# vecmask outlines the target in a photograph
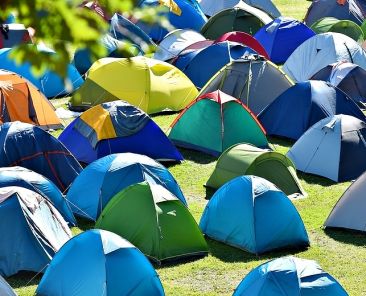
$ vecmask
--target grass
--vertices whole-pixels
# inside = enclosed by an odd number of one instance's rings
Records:
[[[167,295],[231,295],[236,287],[242,279],[251,269],[268,260],[287,255],[295,255],[303,258],[317,260],[322,267],[336,278],[344,287],[350,295],[366,295],[366,283],[365,279],[366,269],[366,235],[357,233],[331,230],[324,231],[322,225],[333,206],[350,183],[336,184],[323,178],[302,174],[298,175],[304,188],[308,193],[308,198],[294,202],[303,219],[311,241],[311,247],[306,250],[291,250],[266,254],[259,257],[208,239],[210,254],[203,259],[158,267],[157,270]],[[215,159],[201,153],[187,150],[181,150],[186,160],[182,164],[169,166],[169,169],[176,178],[182,189],[188,201],[190,211],[198,222],[207,202],[208,195],[203,185],[207,180],[215,165]],[[41,276],[33,279],[34,273],[22,273],[7,279],[20,296],[33,295]],[[284,15],[302,19],[310,2],[303,0],[274,0],[278,7]],[[166,132],[177,114],[163,115],[152,117]],[[272,138],[271,142],[279,152],[286,154],[292,143],[282,140]],[[84,221],[79,221],[79,228],[73,228],[74,234],[93,227],[92,223]],[[53,102],[56,107],[64,106],[66,100],[58,100]],[[60,131],[57,131],[53,134],[58,135]]]

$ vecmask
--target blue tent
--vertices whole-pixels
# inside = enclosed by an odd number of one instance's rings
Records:
[[[39,77],[34,75],[31,71],[31,63],[16,64],[15,60],[9,56],[12,51],[12,48],[4,48],[0,50],[0,62],[1,68],[10,71],[14,72],[22,76],[28,80],[44,93],[45,96],[50,98],[63,95],[70,93],[70,91],[65,88],[64,80],[59,75],[54,72],[47,70]],[[69,64],[67,70],[67,75],[66,79],[71,83],[72,88],[71,92],[81,86],[83,82],[82,78],[76,69],[72,64]],[[37,49],[40,54],[56,54],[55,52],[43,46],[37,46]],[[34,46],[33,44],[28,46]]]
[[[17,121],[5,123],[0,126],[0,167],[22,166],[38,173],[50,179],[63,192],[66,190],[80,172],[83,169],[74,157],[55,137],[38,127],[25,123]]]
[[[225,41],[223,42],[215,43],[202,49],[193,51],[191,50],[182,52],[174,61],[174,65],[186,74],[195,85],[197,88],[201,88],[223,67],[230,62],[241,58],[250,54],[255,54],[256,52],[250,48],[238,43],[229,41]]]
[[[286,296],[291,295],[314,296],[347,296],[348,294],[338,282],[330,275],[323,270],[316,262],[311,260],[301,259],[294,257],[284,257],[272,260],[265,263],[252,270],[242,281],[235,290],[233,296]]]
[[[164,295],[164,291],[158,276],[151,264],[139,250],[126,240],[115,234],[104,230],[88,230],[75,237],[65,244],[52,260],[40,282],[36,292],[38,296],[60,295],[87,296],[97,296],[106,295],[110,296],[129,295],[148,295],[155,296]]]
[[[222,186],[213,196],[208,203],[201,218],[200,227],[203,233],[211,238],[255,254],[260,254],[281,248],[294,247],[304,247],[309,245],[309,241],[305,227],[298,212],[288,197],[274,185],[270,182],[260,177],[254,176],[242,176],[233,179]]]
[[[316,34],[308,27],[299,21],[291,18],[285,17],[279,17],[270,23],[260,29],[254,36],[261,44],[265,49],[269,56],[271,61],[275,63],[280,64],[284,63],[287,59],[298,46],[308,39]]]
[[[8,167],[0,168],[0,187],[12,186],[16,186],[25,188],[36,192],[47,198],[60,213],[67,222],[74,226],[76,225],[76,221],[74,216],[66,200],[60,191],[55,184],[45,177],[37,173],[22,167],[16,167]]]
[[[184,158],[156,123],[144,112],[138,108],[126,102],[119,100],[98,105],[86,111],[72,122],[60,135],[58,139],[70,150],[77,160],[86,163],[90,163],[95,160],[113,153],[130,152],[146,155],[154,159],[165,161],[180,161]]]
[[[324,118],[338,114],[342,114],[351,115],[365,122],[366,117],[354,101],[350,98],[344,92],[328,83],[321,81],[307,81],[298,83],[287,90],[283,93],[269,105],[259,114],[258,118],[266,130],[268,135],[275,135],[297,140],[302,135],[315,123]]]
[[[75,214],[92,220],[96,220],[104,208],[112,197],[125,188],[129,186],[140,182],[147,181],[151,183],[161,185],[172,193],[181,201],[186,204],[183,194],[174,178],[166,168],[157,162],[145,156],[131,153],[121,153],[107,156],[95,161],[85,168],[72,185],[66,197],[71,203],[72,208]]]
[[[47,199],[33,191],[19,187],[4,187],[0,189],[0,261],[0,275],[7,276],[11,276],[22,270],[27,271],[41,272],[61,246],[71,237],[71,232],[66,223],[58,212]]]

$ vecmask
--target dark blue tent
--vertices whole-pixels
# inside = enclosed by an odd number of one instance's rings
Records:
[[[113,153],[130,152],[146,155],[154,159],[162,161],[180,161],[184,158],[160,128],[146,113],[134,106],[126,102],[120,100],[101,104],[89,109],[76,119],[60,134],[59,139],[71,152],[79,162],[90,163],[97,159]]]
[[[55,137],[38,127],[29,124],[16,121],[7,123],[0,126],[0,167],[21,166],[34,171],[50,179],[61,191],[65,191],[83,169],[74,157]]]
[[[287,90],[277,98],[259,114],[258,118],[266,130],[268,135],[273,135],[280,136],[296,140],[310,127],[321,119],[337,114],[342,114],[351,115],[365,122],[366,117],[353,100],[347,96],[344,92],[326,82],[311,80],[304,82],[298,83]]]
[[[52,260],[40,282],[36,292],[37,296],[61,295],[86,296],[97,296],[106,295],[110,296],[125,295],[142,295],[161,296],[165,294],[158,276],[156,272],[148,260],[139,250],[126,240],[115,234],[104,230],[89,230],[78,235],[65,244]]]
[[[261,28],[254,36],[260,43],[265,49],[269,56],[271,61],[275,63],[280,64],[284,63],[287,59],[298,46],[311,37],[316,34],[308,27],[299,21],[291,18],[285,17],[279,17],[270,23]]]
[[[197,88],[201,88],[224,66],[230,62],[241,58],[250,54],[255,54],[256,52],[250,48],[235,42],[227,41],[216,43],[202,49],[196,50],[183,51],[174,61],[174,65],[186,74],[195,85]]]

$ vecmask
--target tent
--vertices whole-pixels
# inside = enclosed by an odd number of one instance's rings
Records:
[[[104,209],[96,223],[95,227],[113,232],[127,239],[142,251],[148,257],[159,263],[163,261],[195,256],[205,256],[208,252],[208,248],[205,240],[197,224],[187,208],[169,191],[160,185],[141,182],[130,186],[116,194],[107,205]]]
[[[251,56],[250,58],[233,61],[225,66],[217,73],[212,78],[202,89],[199,96],[216,90],[220,90],[225,93],[239,99],[243,103],[256,115],[257,115],[282,93],[293,85],[292,81],[274,64],[261,57]]]
[[[284,155],[277,152],[258,148],[248,144],[237,144],[224,151],[217,162],[214,170],[207,182],[205,186],[212,188],[217,189],[230,180],[241,175],[255,175],[266,179],[274,184],[286,194],[290,197],[295,198],[305,197],[306,193],[302,188],[300,182],[297,177],[295,167],[291,160]]]
[[[248,33],[252,35],[256,33],[261,27],[271,22],[273,19],[268,15],[264,12],[258,9],[241,2],[240,6],[227,9],[220,11],[210,18],[206,24],[202,27],[201,32],[206,38],[211,39],[216,39],[225,33],[233,31],[240,31]]]
[[[311,27],[312,30],[318,34],[322,33],[331,32],[336,32],[341,33],[351,38],[356,41],[364,41],[364,35],[362,30],[360,26],[354,22],[349,20],[341,20],[331,17],[325,17],[315,22]]]
[[[141,295],[164,296],[163,288],[156,272],[149,262],[138,249],[126,240],[110,232],[101,230],[89,230],[76,236],[66,243],[55,256],[48,267],[39,284],[36,293],[39,296],[47,296],[51,295],[58,296],[65,295],[82,296],[86,295],[90,296],[111,295]]]
[[[99,60],[93,64],[88,73],[87,79],[78,91],[74,94],[69,103],[71,109],[77,111],[84,110],[102,103],[122,99],[138,107],[148,113],[156,113],[167,109],[178,111],[186,107],[197,95],[197,90],[189,79],[179,70],[170,64],[156,60],[143,57],[134,57],[129,59],[105,58]]]
[[[303,43],[293,52],[284,65],[283,68],[286,74],[296,81],[305,81],[307,80],[320,70],[330,64],[342,61],[350,62],[358,65],[366,70],[366,53],[357,42],[349,37],[339,33],[322,33],[314,36]]]
[[[264,130],[258,120],[246,106],[238,100],[220,91],[215,92],[203,95],[191,103],[186,109],[181,112],[171,125],[171,130],[168,137],[178,146],[194,149],[218,156],[225,150],[231,146],[238,143],[245,142],[261,147],[268,147],[268,142]]]
[[[325,118],[314,125],[298,140],[288,152],[287,155],[294,163],[299,171],[325,177],[336,182],[340,182],[352,180],[360,176],[366,169],[366,159],[364,156],[366,152],[366,123],[354,117],[346,115],[337,115]]]
[[[268,53],[266,51],[263,47],[254,37],[247,33],[238,31],[233,31],[224,34],[214,41],[217,42],[230,41],[240,43],[253,49],[258,54],[263,56],[267,59],[269,59]]]
[[[158,184],[164,187],[175,195],[182,203],[187,204],[182,192],[173,176],[164,166],[146,156],[130,153],[121,153],[109,155],[95,161],[86,167],[75,180],[67,194],[66,198],[71,204],[72,210],[78,215],[91,220],[97,219],[112,197],[122,190],[133,184],[145,181]]]
[[[17,46],[21,44],[31,44],[32,42],[30,35],[28,31],[23,24],[17,24],[13,23],[11,24],[7,24],[3,23],[5,24],[0,24],[0,49],[3,48],[11,48]]]
[[[38,173],[46,177],[54,183],[62,192],[66,190],[73,181],[77,175],[81,172],[82,168],[74,157],[55,137],[36,126],[16,121],[4,124],[0,126],[0,167],[22,166]]]
[[[288,257],[283,257],[271,260],[253,269],[242,281],[235,290],[233,296],[248,296],[246,295],[257,296],[273,295],[280,296],[294,295],[319,296],[347,296],[348,294],[336,280],[319,266],[317,262],[290,256]]]
[[[93,1],[84,0],[80,5],[80,7],[86,8],[94,12],[104,19],[105,21],[109,21],[110,19],[110,17],[104,9],[104,8],[99,5],[98,0],[91,0]]]
[[[265,49],[269,56],[271,61],[277,64],[283,64],[296,48],[308,39],[314,36],[315,34],[312,30],[302,23],[292,18],[284,17],[280,17],[261,28],[254,36]]]
[[[207,40],[201,34],[193,30],[185,29],[177,29],[167,34],[164,38],[159,44],[155,52],[153,58],[159,60],[164,61],[168,61],[178,56],[179,53],[187,47],[197,42]]]
[[[214,43],[200,50],[186,52],[184,50],[174,61],[174,65],[184,73],[194,84],[197,88],[201,88],[224,66],[234,60],[246,57],[251,54],[255,54],[255,51],[250,48],[236,42],[224,41],[225,42]]]
[[[202,215],[199,225],[205,235],[213,239],[255,254],[261,254],[282,248],[309,246],[309,239],[304,225],[298,212],[288,197],[274,185],[270,182],[262,178],[254,176],[241,176],[233,179],[223,185],[212,197],[208,203]]]
[[[4,278],[0,276],[0,294],[3,296],[17,296],[17,295],[11,287],[5,280]]]
[[[164,161],[182,161],[183,157],[156,123],[144,112],[126,102],[120,100],[101,104],[91,108],[83,113],[68,125],[58,138],[75,157],[79,162],[90,163],[99,158],[113,153],[126,152],[131,152],[146,155],[152,158]]]
[[[350,185],[340,198],[337,203],[332,210],[324,224],[325,227],[334,227],[354,230],[359,231],[366,232],[366,222],[365,211],[366,207],[365,202],[365,198],[364,194],[366,189],[366,173],[364,172],[357,180]]]
[[[29,82],[17,74],[4,70],[0,70],[0,101],[1,107],[0,124],[12,121],[20,121],[37,125],[45,129],[58,129],[63,127],[54,110],[53,106],[42,93]]]
[[[361,25],[361,28],[363,32],[365,39],[366,37],[366,18]]]
[[[17,64],[15,60],[10,56],[14,49],[8,48],[4,48],[0,50],[0,64],[2,69],[10,71],[22,76],[28,80],[47,97],[50,98],[63,95],[70,93],[70,89],[66,89],[64,79],[54,72],[48,70],[53,65],[49,65],[48,69],[40,76],[35,76],[31,70],[32,65],[28,62],[20,64]],[[78,88],[84,81],[76,69],[71,63],[67,67],[67,74],[66,79],[70,85],[72,91]],[[43,46],[38,46],[34,48],[34,54],[38,56],[38,58],[45,55],[55,55],[56,53],[52,50]],[[34,46],[33,44],[28,46]]]
[[[345,62],[341,62],[332,64],[325,67],[313,75],[311,79],[327,81],[331,84],[335,86],[344,92],[353,100],[358,104],[363,107],[366,102],[366,86],[364,82],[366,81],[366,70],[357,65],[351,63]]]
[[[343,20],[350,20],[357,23],[357,24],[361,25],[366,17],[366,2],[363,0],[349,0],[345,1],[327,0],[314,0],[308,9],[307,13],[304,20],[307,25],[310,26],[317,21],[322,18],[327,17],[332,17],[337,18]]]
[[[0,275],[7,277],[13,275],[22,270],[26,271],[41,272],[61,246],[71,237],[71,232],[66,223],[59,213],[47,199],[33,191],[24,188],[11,186],[0,188],[0,234],[1,238],[0,243]]]
[[[273,135],[280,136],[296,140],[302,136],[308,128],[322,119],[337,114],[345,114],[354,116],[361,120],[366,121],[366,117],[353,100],[340,90],[330,84],[323,81],[311,80],[309,81],[297,83],[282,94],[265,109],[259,114],[258,118],[266,130],[269,135]]]
[[[45,177],[37,173],[22,167],[14,166],[16,167],[8,167],[0,168],[0,188],[10,186],[16,186],[28,189],[32,191],[36,192],[44,197],[46,197],[59,212],[62,216],[70,225],[75,226],[76,222],[75,218],[71,210],[69,205],[64,197],[61,192],[54,183]]]

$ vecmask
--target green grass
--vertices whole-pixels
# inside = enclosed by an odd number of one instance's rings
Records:
[[[268,260],[287,255],[295,255],[303,258],[317,260],[324,269],[337,278],[349,293],[356,296],[366,295],[366,283],[365,279],[366,269],[366,236],[358,233],[331,230],[323,231],[322,225],[333,206],[350,183],[336,184],[323,178],[302,174],[298,175],[304,188],[308,193],[308,197],[294,202],[303,219],[311,241],[311,247],[306,250],[293,250],[270,253],[259,257],[208,239],[210,254],[203,259],[158,267],[157,270],[167,295],[231,295],[235,288],[246,274],[253,268]],[[198,222],[211,192],[206,192],[204,184],[213,170],[216,160],[211,157],[201,153],[187,150],[181,150],[186,160],[182,164],[169,166],[169,169],[176,178],[182,189],[188,201],[190,210]],[[35,275],[31,273],[22,273],[7,279],[20,296],[33,295],[41,276],[30,281]],[[310,2],[303,0],[274,0],[284,15],[302,19]],[[154,116],[153,118],[163,129],[167,131],[176,114]],[[286,153],[292,143],[282,140],[270,139],[276,150],[282,153]],[[79,221],[79,228],[72,228],[74,234],[93,227],[92,223],[84,221]],[[66,100],[57,100],[53,102],[56,107],[64,106]],[[61,131],[56,131],[54,135],[58,135]]]

